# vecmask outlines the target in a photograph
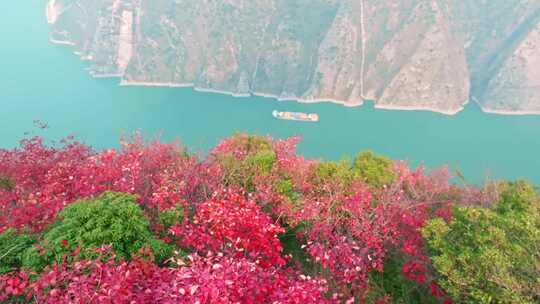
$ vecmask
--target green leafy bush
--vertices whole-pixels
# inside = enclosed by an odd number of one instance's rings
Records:
[[[184,209],[181,205],[177,205],[176,207],[166,210],[162,212],[158,215],[158,223],[164,227],[166,229],[170,228],[170,227],[183,221],[184,215]]]
[[[79,258],[91,258],[96,256],[95,249],[105,245],[111,245],[117,256],[127,259],[144,247],[151,248],[157,262],[162,261],[171,255],[172,247],[153,237],[149,228],[149,223],[136,201],[136,197],[128,194],[107,192],[97,198],[82,200],[68,206],[59,213],[60,220],[44,233],[43,238],[39,245],[27,250],[23,261],[25,266],[35,270],[39,270],[52,263],[60,263],[65,256],[69,256],[76,248],[80,248]]]
[[[295,228],[287,227],[287,231],[279,236],[281,244],[283,245],[283,255],[288,255],[292,258],[288,262],[289,264],[297,266],[305,273],[312,275],[316,275],[316,270],[320,270],[320,266],[313,262],[308,254],[302,246],[302,242],[298,240],[297,235],[298,231],[304,228],[305,224],[301,224]]]
[[[470,207],[455,208],[453,221],[448,224],[441,219],[432,219],[422,231],[432,253],[433,264],[440,277],[440,285],[459,303],[538,303],[540,299],[540,230],[539,197],[532,186],[523,182],[504,184],[500,201],[490,208]]]
[[[276,154],[271,150],[263,150],[249,156],[244,162],[244,167],[250,171],[258,171],[263,174],[269,174],[276,160]]]
[[[502,191],[500,200],[495,207],[498,214],[534,214],[540,216],[540,199],[536,190],[532,185],[526,182],[521,181],[513,183],[504,183],[500,185]]]
[[[336,161],[322,162],[317,165],[315,172],[318,178],[325,180],[328,179],[335,179],[352,180],[353,178],[352,172],[350,170],[350,163],[346,160],[342,160],[340,161]]]
[[[20,268],[22,264],[22,259],[24,252],[36,241],[30,236],[26,235],[17,233],[17,231],[13,229],[9,229],[0,234],[0,275],[11,271]]]
[[[395,178],[395,174],[392,165],[392,161],[385,157],[377,155],[370,151],[364,152],[358,154],[352,163],[348,160],[321,162],[317,164],[312,177],[312,182],[318,185],[329,182],[340,184],[343,190],[347,191],[354,181],[360,180],[374,187],[379,188],[393,182]]]
[[[370,151],[364,152],[358,154],[355,159],[352,168],[356,175],[362,178],[365,182],[374,187],[382,187],[383,185],[387,185],[393,182],[395,178],[395,174],[392,167],[392,161],[386,157],[378,155]]]
[[[277,181],[274,187],[279,194],[283,195],[288,198],[291,202],[296,203],[301,198],[301,194],[295,190],[294,184],[290,178],[286,178],[288,179],[282,179]]]
[[[268,139],[258,136],[240,133],[235,135],[231,138],[234,144],[237,148],[244,149],[247,154],[254,154],[261,151],[265,151],[272,150],[272,146]]]
[[[241,160],[234,157],[233,155],[229,154],[218,155],[218,160],[227,173],[225,176],[225,184],[230,185],[239,186],[245,189],[249,192],[255,191],[253,180],[255,176],[264,176],[270,173],[276,161],[276,156],[274,150],[259,150],[266,146],[257,143],[257,148],[250,148],[253,154],[248,154],[246,158]]]
[[[350,161],[346,160],[342,160],[340,161],[333,161],[323,162],[317,163],[314,171],[314,176],[311,177],[311,180],[315,185],[320,186],[329,182],[333,184],[339,184],[342,189],[348,191],[351,185],[355,178],[354,173],[351,169]]]
[[[427,286],[412,281],[407,279],[403,276],[402,269],[404,262],[402,255],[398,253],[393,253],[387,257],[384,266],[384,272],[375,271],[370,273],[369,288],[369,292],[365,303],[378,303],[377,300],[389,295],[391,298],[391,303],[399,304],[420,303],[430,304],[441,303],[438,299],[431,294]]]
[[[0,190],[11,191],[15,186],[15,182],[10,178],[6,176],[0,175]]]

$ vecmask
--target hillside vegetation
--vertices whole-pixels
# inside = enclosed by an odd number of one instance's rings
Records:
[[[369,152],[361,152],[350,160],[330,161],[307,159],[295,152],[298,138],[283,140],[239,134],[220,142],[205,158],[191,154],[177,143],[144,142],[138,135],[122,141],[121,149],[98,151],[70,139],[55,145],[46,145],[40,137],[23,140],[19,148],[0,151],[0,303],[390,303],[538,303],[540,299],[540,199],[535,188],[526,182],[493,182],[480,187],[450,183],[451,176],[445,168],[428,171]]]

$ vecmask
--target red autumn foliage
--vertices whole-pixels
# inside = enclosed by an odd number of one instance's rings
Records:
[[[25,296],[29,285],[29,275],[23,272],[19,273],[9,273],[4,275],[0,275],[0,301],[4,301],[11,297],[16,296]]]
[[[448,183],[450,177],[445,169],[426,174],[422,168],[411,170],[402,162],[394,163],[395,181],[377,190],[359,179],[346,184],[337,179],[317,180],[313,178],[318,161],[306,159],[295,152],[299,139],[278,140],[266,139],[261,148],[273,150],[275,161],[269,172],[257,172],[249,179],[254,189],[243,189],[222,183],[230,173],[220,161],[219,155],[230,155],[240,163],[262,146],[250,146],[237,138],[223,140],[204,161],[188,155],[177,145],[157,142],[144,143],[139,136],[134,136],[118,150],[95,151],[83,144],[68,140],[55,147],[47,147],[39,137],[23,141],[19,149],[0,150],[0,177],[10,180],[9,187],[0,187],[0,232],[8,228],[28,229],[38,234],[55,220],[59,210],[81,198],[94,197],[107,190],[137,194],[140,204],[154,223],[159,213],[181,204],[186,212],[184,220],[170,228],[171,237],[182,249],[195,250],[187,264],[172,268],[161,268],[143,259],[119,262],[111,258],[80,261],[74,264],[54,265],[31,281],[23,270],[0,277],[0,300],[29,294],[40,303],[270,303],[291,303],[346,302],[363,301],[370,289],[370,272],[383,272],[385,263],[391,255],[399,255],[405,262],[402,269],[403,277],[426,287],[436,297],[444,300],[444,292],[434,281],[430,271],[430,262],[419,230],[430,217],[438,216],[450,221],[452,204],[481,193],[470,189],[462,190]],[[317,279],[302,275],[299,266],[288,262],[278,235],[286,231],[284,227],[298,228],[297,239],[315,267]],[[275,185],[286,178],[298,197],[293,200],[277,190]],[[387,294],[378,301],[385,304],[391,300]]]
[[[24,296],[27,289],[36,303],[184,303],[292,303],[330,303],[323,295],[327,289],[325,281],[313,279],[291,270],[272,267],[264,268],[256,263],[240,257],[226,257],[221,254],[202,257],[197,255],[188,256],[187,263],[179,260],[176,268],[161,268],[143,258],[136,258],[131,261],[116,261],[108,249],[104,248],[100,259],[79,261],[72,265],[66,264],[55,265],[46,271],[34,282],[29,284],[27,275],[20,273],[21,279],[15,277],[7,279],[7,286],[0,300],[4,300],[13,295]]]
[[[184,223],[171,227],[171,233],[181,239],[181,244],[188,247],[195,248],[198,252],[217,251],[233,251],[237,255],[245,256],[253,260],[259,265],[264,267],[277,266],[284,266],[285,260],[281,254],[283,249],[277,234],[286,232],[281,226],[274,224],[269,216],[262,211],[260,206],[254,202],[237,193],[228,191],[215,194],[213,198],[199,205],[193,219],[188,223]]]
[[[14,189],[0,189],[0,220],[3,224],[0,231],[9,227],[20,228],[30,228],[37,232],[42,230],[55,219],[56,214],[68,204],[80,198],[96,196],[107,190],[138,194],[142,205],[163,210],[184,202],[185,198],[194,196],[201,174],[194,174],[200,165],[195,157],[181,157],[182,150],[177,145],[154,142],[145,145],[140,136],[134,136],[131,141],[123,143],[121,151],[111,150],[96,152],[85,145],[67,140],[61,148],[46,147],[40,137],[22,141],[21,149],[7,150],[0,150],[0,173],[14,181]]]

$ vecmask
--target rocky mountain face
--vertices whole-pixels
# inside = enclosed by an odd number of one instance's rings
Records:
[[[47,6],[47,17],[51,27],[52,42],[71,44],[82,58],[90,61],[92,74],[97,77],[118,76],[124,85],[194,86],[198,89],[231,93],[240,96],[255,94],[307,102],[332,101],[349,106],[361,105],[364,100],[374,100],[376,108],[421,109],[453,114],[461,110],[466,102],[474,99],[485,111],[509,114],[540,113],[540,0],[121,0],[51,0]]]

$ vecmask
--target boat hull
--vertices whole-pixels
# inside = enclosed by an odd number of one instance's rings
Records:
[[[293,112],[282,112],[275,110],[272,113],[275,118],[283,120],[299,121],[306,122],[318,122],[320,117],[316,114],[312,113],[308,114],[309,113]]]

